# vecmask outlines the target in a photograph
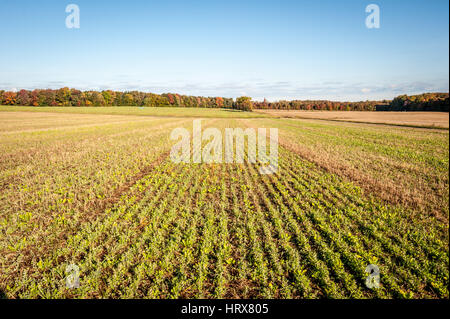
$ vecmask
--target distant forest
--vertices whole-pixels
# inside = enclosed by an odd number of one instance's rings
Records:
[[[412,96],[402,95],[392,100],[389,106],[389,111],[438,111],[449,112],[449,93],[424,93],[426,94],[414,95]]]
[[[356,111],[438,111],[449,112],[449,93],[425,93],[423,94],[410,96],[406,95],[402,95],[395,98],[391,101],[384,100],[380,101],[343,102],[339,102],[323,100],[315,101],[305,100],[307,101],[297,100],[292,101],[262,102],[254,102],[252,107],[260,109],[300,110],[325,110]]]
[[[108,90],[100,91],[82,91],[65,87],[54,90],[50,89],[22,90],[16,92],[0,90],[0,105],[34,106],[132,106],[155,107],[167,106],[180,107],[219,108],[232,108],[244,110],[261,109],[300,110],[319,110],[362,111],[449,111],[449,93],[427,93],[413,96],[401,95],[390,101],[375,101],[341,102],[322,100],[300,100],[269,102],[265,100],[261,102],[253,101],[248,97],[240,97],[235,100],[231,98],[190,96],[171,93],[157,94],[134,91],[125,92]]]

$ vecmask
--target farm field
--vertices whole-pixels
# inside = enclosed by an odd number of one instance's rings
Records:
[[[337,121],[356,122],[379,124],[387,124],[404,126],[423,127],[449,128],[449,114],[445,112],[381,112],[347,111],[304,111],[286,110],[257,110],[258,113],[272,116],[283,117],[309,119],[317,119]]]
[[[449,298],[449,130],[292,118],[275,118],[265,114],[203,109],[96,108],[50,108],[40,108],[0,107],[0,297],[11,298]],[[179,126],[192,130],[192,119],[203,118],[202,127],[279,128],[279,172],[272,175],[261,175],[258,171],[259,164],[175,164],[170,159],[170,132]],[[366,268],[370,264],[378,265],[381,276],[381,288],[371,290],[365,286]],[[80,269],[80,288],[66,289],[66,266],[75,263]]]

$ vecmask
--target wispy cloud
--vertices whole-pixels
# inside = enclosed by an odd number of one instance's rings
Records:
[[[4,82],[0,84],[0,89],[24,88],[28,89],[43,88],[58,88],[66,86],[84,90],[105,90],[110,89],[114,90],[127,91],[135,90],[147,92],[160,93],[173,92],[188,95],[236,97],[243,95],[251,96],[256,100],[261,100],[265,98],[272,101],[285,99],[289,100],[296,99],[323,99],[347,101],[378,99],[389,99],[402,94],[416,94],[426,92],[448,92],[448,79],[429,82],[416,82],[385,84],[371,84],[362,82],[348,83],[336,81],[325,81],[320,83],[306,84],[284,81],[277,81],[273,82],[260,80],[237,82],[211,83],[185,83],[180,81],[168,83],[137,81],[128,80],[125,76],[117,80],[102,84],[85,81],[51,81],[22,86],[17,83]]]

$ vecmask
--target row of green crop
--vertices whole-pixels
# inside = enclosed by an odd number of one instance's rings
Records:
[[[131,129],[128,136],[119,132],[119,136],[110,136],[109,133],[117,134],[118,132],[108,132],[105,137],[94,130],[91,135],[74,143],[79,149],[67,158],[63,156],[54,161],[53,156],[61,154],[48,153],[49,159],[33,162],[34,175],[27,173],[21,176],[20,183],[9,185],[1,194],[0,230],[2,235],[0,243],[3,283],[9,284],[24,273],[29,272],[38,259],[58,248],[65,239],[84,224],[96,218],[107,202],[116,190],[153,161],[165,146],[166,131],[151,131],[151,126],[142,128],[137,131]],[[105,140],[100,143],[94,143],[100,138]],[[21,164],[13,170],[20,170],[23,164]],[[47,162],[52,162],[50,171]],[[137,142],[138,147],[129,140]]]
[[[319,184],[317,190],[313,185],[314,179],[310,177],[298,188],[297,182],[293,183],[291,195],[295,194],[305,201],[311,201],[305,208],[306,213],[318,227],[322,231],[326,233],[330,240],[335,239],[338,247],[341,232],[348,233],[347,237],[352,239],[347,247],[355,247],[358,239],[364,241],[365,250],[359,250],[362,252],[379,249],[376,253],[369,254],[367,260],[371,263],[386,256],[391,264],[391,271],[403,271],[405,276],[404,283],[409,284],[420,281],[427,283],[432,286],[430,291],[416,291],[420,294],[437,293],[440,297],[448,295],[448,291],[444,288],[448,282],[448,271],[444,271],[448,263],[448,250],[444,242],[437,238],[433,238],[428,230],[430,226],[421,228],[416,225],[419,223],[411,223],[410,218],[415,215],[410,211],[405,211],[401,208],[381,205],[374,200],[364,201],[360,195],[360,191],[351,186],[348,192],[343,192],[344,186],[337,190],[331,186],[336,184],[335,177],[325,174],[316,177]],[[415,230],[416,235],[420,233],[422,242],[416,242],[409,238],[405,238],[399,229],[402,225],[409,226],[410,230]],[[389,217],[397,218],[402,215],[401,219],[388,226],[377,217],[382,214]],[[435,253],[435,261],[430,258],[429,252],[422,253],[420,248],[426,249],[438,245],[439,249]],[[299,171],[294,170],[291,174],[293,180],[298,179]],[[301,195],[300,190],[308,190]],[[418,289],[417,285],[409,288]],[[307,170],[311,174],[315,170]],[[345,202],[344,197],[351,200]],[[286,196],[285,200],[289,200],[289,196]],[[338,201],[331,201],[334,197]],[[434,266],[425,267],[429,264]],[[315,213],[317,207],[319,212]],[[318,199],[319,203],[314,204]],[[401,290],[400,294],[405,295]]]

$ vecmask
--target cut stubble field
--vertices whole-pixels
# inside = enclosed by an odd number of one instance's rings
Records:
[[[287,110],[257,110],[257,114],[262,114],[270,116],[285,118],[314,119],[321,120],[363,123],[378,124],[383,124],[414,127],[435,128],[449,128],[449,114],[445,112],[376,112],[354,111],[305,111],[301,110],[297,111]]]
[[[100,108],[82,109],[82,114],[48,113],[43,110],[32,112],[12,112],[9,108],[0,113],[0,292],[8,298],[448,298],[449,270],[449,149],[449,130],[351,123],[308,119],[256,118],[253,113],[199,110],[192,116],[136,116],[134,109],[130,115],[105,115]],[[170,159],[170,132],[177,127],[192,129],[192,117],[203,118],[202,127],[279,128],[279,172],[272,175],[261,175],[258,171],[259,164],[175,164]],[[365,286],[366,268],[370,263],[380,267],[381,285],[377,290]],[[66,289],[66,266],[75,263],[80,269],[80,288]]]

